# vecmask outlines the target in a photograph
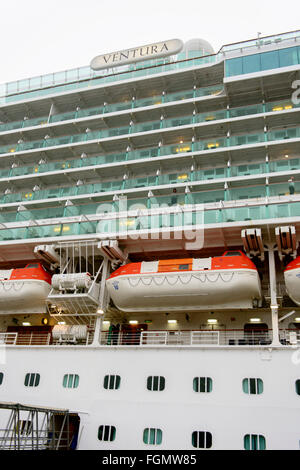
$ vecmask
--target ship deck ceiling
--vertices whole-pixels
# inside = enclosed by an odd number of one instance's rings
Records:
[[[134,97],[137,99],[162,93],[162,91],[169,93],[180,91],[184,89],[192,89],[195,84],[198,87],[207,87],[218,83],[222,83],[224,74],[224,62],[221,63],[195,67],[192,69],[180,69],[173,71],[125,80],[121,74],[119,82],[104,83],[96,86],[88,86],[74,90],[58,93],[53,92],[53,95],[44,95],[26,100],[9,103],[4,104],[0,106],[0,114],[6,116],[11,120],[18,120],[29,113],[33,117],[42,115],[41,111],[49,112],[52,102],[62,112],[72,109],[76,109],[77,106],[88,107],[93,107],[99,105],[103,105],[103,102],[112,103],[122,102],[123,100]]]
[[[179,239],[170,238],[170,239],[135,239],[128,237],[125,241],[123,238],[119,241],[119,245],[122,250],[126,250],[131,257],[136,260],[153,259],[168,256],[176,258],[183,257],[200,257],[213,256],[229,249],[243,249],[243,245],[241,237],[241,230],[248,228],[261,228],[263,243],[266,244],[270,243],[275,245],[276,241],[275,234],[275,228],[279,226],[293,225],[296,229],[296,233],[300,234],[300,217],[294,217],[290,219],[284,218],[273,219],[268,221],[239,222],[237,223],[230,222],[222,224],[206,225],[204,235],[204,246],[200,249],[191,247],[191,240]],[[87,236],[68,237],[25,240],[13,240],[0,242],[0,269],[4,266],[8,266],[10,262],[20,262],[22,259],[24,264],[34,259],[33,251],[35,246],[45,243],[50,244],[57,244],[59,240],[63,241],[74,240],[87,240]],[[106,234],[101,239],[108,238]],[[89,237],[95,239],[95,235]]]
[[[300,69],[298,65],[298,69],[294,70],[290,68],[288,71],[283,71],[279,69],[274,69],[270,71],[264,71],[259,74],[250,74],[234,77],[225,78],[225,87],[229,102],[231,107],[236,106],[243,105],[246,96],[258,97],[259,96],[266,101],[271,101],[279,99],[286,94],[287,90],[291,91],[290,96],[293,92],[292,85],[293,81],[300,79]]]

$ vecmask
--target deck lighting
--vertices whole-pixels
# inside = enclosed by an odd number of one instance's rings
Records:
[[[60,321],[59,320],[58,325],[64,325],[67,323],[64,321]]]
[[[104,314],[104,313],[103,309],[99,308],[97,311],[98,314]]]
[[[22,322],[22,325],[25,326],[31,326],[31,323],[29,322]]]
[[[261,321],[261,319],[259,318],[250,318],[250,322],[253,323],[260,323]]]
[[[132,325],[138,324],[138,321],[136,320],[131,320],[130,319],[129,324],[134,324]]]
[[[208,318],[207,323],[211,324],[215,324],[219,322],[218,321],[217,319],[209,319]]]
[[[176,324],[177,322],[177,320],[170,320],[172,319],[168,320],[168,323],[171,324]]]

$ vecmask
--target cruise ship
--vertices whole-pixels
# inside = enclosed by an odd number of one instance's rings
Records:
[[[13,82],[0,86],[0,449],[142,450],[146,451],[251,450],[288,450],[300,448],[300,103],[300,30],[224,45],[217,53],[205,39],[171,39],[126,49],[86,58],[90,65]]]

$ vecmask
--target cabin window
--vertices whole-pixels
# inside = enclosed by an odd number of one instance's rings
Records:
[[[115,426],[104,425],[100,425],[98,431],[98,439],[101,441],[114,441],[116,436],[116,430]]]
[[[160,445],[162,442],[162,432],[160,429],[154,428],[145,428],[143,434],[143,442],[148,445]]]
[[[195,377],[193,380],[193,390],[196,392],[204,393],[208,393],[212,391],[212,379],[209,377]]]
[[[299,379],[297,380],[296,380],[295,384],[296,390],[296,392],[299,396],[300,394],[300,379]],[[0,379],[1,380],[1,377]],[[0,383],[1,385],[1,382]]]
[[[266,448],[266,443],[265,438],[263,435],[249,434],[244,436],[244,449],[247,450],[265,450]]]
[[[212,447],[212,435],[210,432],[202,431],[194,431],[192,434],[192,443],[193,447],[198,448],[207,449]]]
[[[4,375],[1,371],[0,374],[0,386],[2,384]]]
[[[30,264],[25,267],[27,268],[37,268],[40,266],[37,264]]]
[[[237,251],[233,251],[231,252],[227,252],[225,256],[241,256],[241,253]]]
[[[105,375],[103,385],[105,389],[115,390],[120,388],[120,383],[121,379],[119,375]]]
[[[25,377],[24,385],[28,387],[36,387],[39,385],[40,379],[40,374],[36,373],[27,373]]]
[[[79,376],[76,374],[65,374],[63,378],[63,387],[66,388],[77,388],[79,384]]]
[[[162,376],[149,376],[147,379],[147,389],[151,391],[161,391],[165,389],[165,378]]]
[[[244,378],[243,381],[242,386],[243,384],[243,389],[244,393],[249,394],[259,394],[263,393],[263,381],[259,378]]]

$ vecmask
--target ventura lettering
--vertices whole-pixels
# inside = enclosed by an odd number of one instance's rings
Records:
[[[177,39],[157,43],[120,51],[95,57],[91,63],[91,68],[95,70],[123,65],[143,60],[147,60],[167,56],[178,53],[182,49],[183,45],[182,41]]]
[[[144,57],[150,54],[159,54],[165,51],[168,52],[168,47],[166,43],[163,43],[163,45],[159,47],[158,45],[147,46],[136,49],[132,49],[107,55],[103,55],[103,58],[106,64],[108,64],[121,61],[123,59],[134,59],[140,57]]]

